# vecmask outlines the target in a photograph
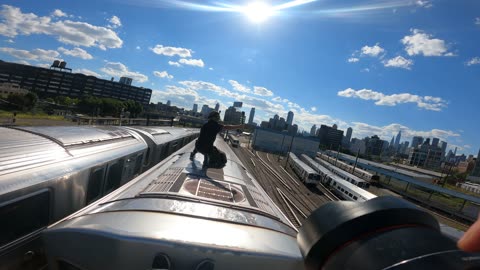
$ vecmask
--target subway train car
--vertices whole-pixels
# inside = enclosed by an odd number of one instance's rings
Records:
[[[90,270],[117,269],[298,269],[303,269],[303,260],[296,239],[297,231],[257,182],[245,169],[242,163],[223,140],[217,138],[215,146],[227,154],[228,161],[224,169],[209,169],[206,175],[201,169],[203,156],[198,154],[194,161],[190,161],[189,155],[193,150],[195,143],[191,143],[117,190],[45,230],[42,237],[45,244],[49,267],[53,270],[74,269]]]
[[[0,128],[0,221],[0,269],[36,269],[45,263],[43,252],[38,233],[48,225],[72,213],[107,194],[139,175],[144,169],[147,154],[153,151],[138,132],[124,127],[102,126],[72,126],[70,127],[32,127]]]
[[[314,170],[309,166],[299,159],[295,154],[290,152],[289,154],[288,152],[289,157],[288,162],[290,166],[293,170],[300,178],[305,184],[310,185],[317,185],[320,181],[320,175]]]
[[[338,196],[346,200],[352,201],[361,202],[375,198],[377,196],[351,183],[343,179],[336,175],[329,176],[330,181],[328,183],[329,188]]]
[[[333,156],[337,154],[333,152],[329,150],[324,153],[319,152],[317,153],[317,157],[321,158],[323,160],[327,161],[348,172],[351,173],[353,172],[354,175],[363,179],[367,181],[373,181],[378,180],[375,175],[358,167],[358,165],[353,171],[354,167],[353,165],[348,164],[341,160],[337,159],[336,160]]]
[[[338,176],[343,179],[355,185],[365,189],[369,189],[370,183],[352,174],[321,159],[317,158],[315,158],[316,163],[317,162]]]

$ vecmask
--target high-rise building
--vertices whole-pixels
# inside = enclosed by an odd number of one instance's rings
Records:
[[[242,124],[244,121],[244,112],[237,110],[237,108],[233,106],[230,106],[225,112],[224,118],[224,122],[227,124],[231,124],[235,125]]]
[[[401,137],[401,131],[399,131],[396,137],[395,142],[395,147],[398,147],[400,143]]]
[[[390,146],[393,147],[394,145],[394,137],[396,136],[392,136],[392,138],[390,142]]]
[[[353,131],[353,130],[350,126],[347,130],[346,135],[346,141],[349,143],[351,140],[352,135]]]
[[[320,139],[320,144],[329,149],[332,149],[337,150],[340,145],[342,141],[343,136],[343,132],[342,130],[338,130],[331,127],[325,125],[321,125],[320,129],[318,131],[318,136]]]
[[[171,101],[169,100],[168,99],[166,105],[169,106],[171,106]]]
[[[237,108],[241,108],[243,106],[243,102],[240,102],[236,101],[233,103],[233,107]]]
[[[441,148],[429,144],[430,142],[428,137],[423,144],[415,148],[410,148],[409,159],[409,164],[413,166],[421,166],[434,169],[439,168],[443,159],[444,154]]]
[[[198,104],[194,104],[193,107],[192,111],[195,113],[199,112],[198,111]]]
[[[286,124],[286,122],[284,118],[282,116],[276,123],[275,129],[281,131],[285,130]]]
[[[80,98],[84,96],[106,97],[111,98],[118,99],[123,101],[130,100],[136,101],[144,105],[148,105],[150,101],[152,90],[147,88],[133,86],[131,84],[126,84],[98,78],[79,73],[64,72],[64,70],[50,69],[40,67],[0,61],[0,83],[13,83],[21,88],[37,94],[41,98],[64,96],[72,98]]]
[[[253,124],[255,113],[255,108],[251,108],[251,111],[250,111],[248,124],[251,125]]]
[[[373,136],[367,140],[366,145],[366,154],[368,155],[377,156],[381,155],[383,149],[384,141],[380,139],[377,135],[375,135]]]
[[[287,125],[291,126],[293,123],[294,113],[291,111],[289,111],[287,117],[287,122],[286,120]]]
[[[443,141],[442,140],[439,144],[439,146],[442,150],[444,156],[445,155],[447,147],[447,142]]]
[[[219,112],[220,105],[218,102],[215,106],[215,111]]]
[[[415,148],[423,143],[423,137],[419,136],[414,136],[412,139],[412,143],[411,147]]]
[[[433,138],[432,141],[432,146],[437,147],[439,146],[439,140],[440,142],[439,138]]]
[[[288,127],[288,134],[293,135],[297,134],[298,130],[298,125],[294,124],[289,126]]]
[[[480,177],[480,150],[479,150],[475,164],[474,168],[470,175],[470,177]]]
[[[133,80],[132,78],[126,77],[120,77],[119,82],[120,84],[131,85]]]
[[[356,138],[354,138],[351,140],[350,147],[350,151],[353,153],[358,153],[364,155],[366,150],[366,147],[365,142],[366,141],[362,140]]]
[[[206,104],[202,106],[202,108],[201,113],[204,118],[207,118],[209,114],[213,111],[213,108],[211,108],[207,105]]]
[[[311,127],[310,134],[310,136],[315,136],[317,128],[315,124]]]

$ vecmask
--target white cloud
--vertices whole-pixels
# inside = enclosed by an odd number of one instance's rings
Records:
[[[418,6],[424,8],[429,8],[433,7],[432,1],[428,0],[418,0],[414,3]]]
[[[214,69],[215,68],[209,67],[209,70],[213,71]]]
[[[447,101],[443,100],[442,98],[429,96],[424,96],[424,97],[408,93],[404,93],[388,95],[368,89],[356,90],[349,88],[342,91],[337,92],[338,96],[350,98],[358,98],[366,100],[376,100],[375,104],[381,106],[395,106],[399,104],[408,103],[416,103],[418,108],[422,108],[428,110],[436,111],[440,111],[447,106]]]
[[[81,46],[90,47],[94,46],[104,50],[107,48],[120,48],[123,42],[114,31],[105,27],[97,26],[82,22],[67,20],[52,21],[52,17],[46,16],[40,17],[32,13],[23,13],[19,8],[7,5],[3,5],[0,11],[0,18],[2,21],[0,24],[0,35],[6,36],[12,38],[21,35],[43,34],[55,37],[60,42],[77,46]]]
[[[350,57],[347,61],[350,63],[354,63],[359,61],[359,58],[353,57],[351,59]]]
[[[103,72],[111,76],[121,77],[123,76],[132,78],[132,79],[141,83],[148,81],[148,76],[145,75],[138,72],[129,71],[127,67],[123,64],[119,62],[107,62],[104,67],[100,69]]]
[[[82,69],[75,69],[75,73],[80,73],[91,76],[94,76],[98,78],[101,78],[102,76],[96,72],[93,71],[85,68],[80,68]]]
[[[173,79],[173,75],[168,74],[168,72],[166,71],[154,71],[153,74],[157,77],[171,79]]]
[[[204,67],[204,63],[202,59],[187,59],[183,58],[179,60],[179,63],[182,64],[191,66]]]
[[[402,68],[410,70],[412,65],[413,65],[413,60],[407,59],[401,56],[398,56],[383,62],[385,67],[393,67]]]
[[[315,107],[311,107],[311,111],[314,112],[318,111],[317,110],[317,108]]]
[[[480,64],[480,57],[474,57],[471,59],[466,63],[467,65],[468,66]]]
[[[358,122],[353,122],[352,127],[355,137],[359,138],[363,138],[367,136],[377,135],[383,139],[390,141],[390,139],[400,131],[402,132],[402,141],[410,141],[413,136],[421,136],[425,138],[438,138],[445,141],[449,138],[453,137],[458,138],[461,134],[448,130],[437,129],[425,130],[414,130],[406,126],[397,123],[393,123],[388,125],[383,126],[379,126],[371,125],[366,123]]]
[[[121,21],[119,17],[114,15],[115,16],[112,16],[108,21],[112,24],[110,25],[108,26],[112,28],[117,28],[122,26],[122,25]]]
[[[241,84],[234,80],[229,80],[228,82],[232,85],[233,89],[237,91],[247,93],[251,93],[251,89],[246,86]]]
[[[153,48],[151,48],[152,51],[157,54],[167,56],[174,56],[176,55],[182,58],[184,58],[191,57],[193,52],[192,50],[186,48],[176,47],[168,47],[170,46],[165,47],[162,45],[157,45]]]
[[[401,41],[405,46],[405,51],[411,56],[415,55],[432,56],[453,56],[453,53],[447,52],[448,48],[444,40],[433,38],[433,36],[424,32],[424,31],[416,29],[411,30],[412,35],[404,37]]]
[[[86,51],[82,49],[77,47],[71,50],[66,49],[62,47],[60,47],[59,46],[58,51],[65,55],[67,55],[80,58],[85,60],[92,59],[93,59],[93,56]]]
[[[480,25],[480,17],[476,17],[474,22],[475,22],[476,25]]]
[[[136,50],[141,50],[141,47],[140,46],[136,46]]]
[[[16,58],[25,60],[42,61],[51,61],[59,59],[60,53],[54,50],[35,49],[30,51],[26,50],[22,50],[13,48],[5,47],[1,47],[0,52],[3,52],[12,56]]]
[[[254,93],[255,95],[264,96],[272,96],[274,95],[273,92],[264,87],[262,87],[254,86]]]
[[[168,61],[168,64],[172,66],[180,67],[182,65],[180,63],[173,61]]]
[[[378,43],[373,46],[367,46],[367,45],[361,48],[361,55],[374,57],[378,57],[379,56],[385,52],[385,50],[379,46],[379,43]]]
[[[57,17],[68,17],[68,14],[59,9],[55,9],[53,13],[52,11],[52,16]]]
[[[370,72],[370,69],[369,68],[365,68],[360,71],[362,72]]]

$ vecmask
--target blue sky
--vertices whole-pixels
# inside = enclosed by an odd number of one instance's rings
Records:
[[[172,104],[190,109],[194,103],[213,105],[219,101],[223,111],[236,100],[243,101],[247,115],[252,107],[256,107],[256,122],[270,118],[276,113],[284,117],[290,109],[295,113],[294,123],[309,131],[312,124],[336,124],[342,129],[353,127],[353,137],[378,135],[387,141],[400,130],[407,141],[414,135],[439,138],[448,141],[450,147],[458,147],[460,153],[476,154],[480,145],[477,135],[480,131],[477,116],[480,92],[480,2],[472,0],[456,1],[443,0],[347,1],[321,0],[263,1],[154,1],[99,0],[91,1],[4,1],[0,9],[0,59],[33,65],[47,66],[55,59],[63,59],[74,72],[82,72],[105,78],[127,76],[134,78],[134,85],[147,87],[153,90],[152,102],[171,100]]]

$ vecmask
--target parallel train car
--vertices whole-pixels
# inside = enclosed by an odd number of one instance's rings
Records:
[[[354,166],[348,164],[338,159],[335,162],[335,158],[333,158],[334,153],[327,150],[326,154],[318,152],[316,156],[320,158],[323,160],[327,161],[344,170],[350,173],[352,173],[356,176],[361,178],[367,181],[371,181],[376,179],[375,175],[374,175],[369,172],[357,167],[356,166],[354,171]]]
[[[295,154],[290,152],[289,154],[288,152],[289,157],[288,162],[289,165],[305,184],[311,185],[315,185],[319,183],[320,181],[320,175],[314,170],[309,166],[299,159]]]
[[[39,238],[39,232],[48,225],[89,204],[123,185],[148,168],[147,155],[157,150],[148,145],[137,130],[120,127],[101,126],[97,127],[75,127],[32,127],[0,128],[0,221],[0,261],[5,269],[35,269],[44,264],[42,247]],[[168,137],[166,143],[176,138],[172,132],[164,135]],[[196,135],[193,131],[181,129],[186,136]]]
[[[319,163],[332,172],[341,178],[355,185],[365,189],[369,189],[370,183],[352,174],[321,159],[315,157],[315,161]]]
[[[228,135],[229,140],[231,145],[234,147],[238,147],[240,146],[240,142],[238,137],[232,134]]]
[[[341,178],[333,172],[325,167],[323,163],[317,163],[322,160],[317,159],[314,161],[309,157],[303,154],[301,158],[309,165],[320,175],[321,183],[331,190],[337,195],[345,200],[361,202],[377,197],[375,195],[370,193],[356,185],[353,184]]]
[[[224,169],[209,169],[206,174],[201,171],[203,155],[198,155],[194,161],[189,161],[189,154],[193,149],[193,143],[178,151],[146,172],[110,194],[74,214],[51,226],[42,234],[47,252],[49,268],[53,270],[70,269],[95,270],[106,269],[253,269],[303,269],[303,260],[296,239],[296,230],[257,182],[245,169],[242,163],[223,140],[217,139],[215,146],[227,154],[228,161]]]

